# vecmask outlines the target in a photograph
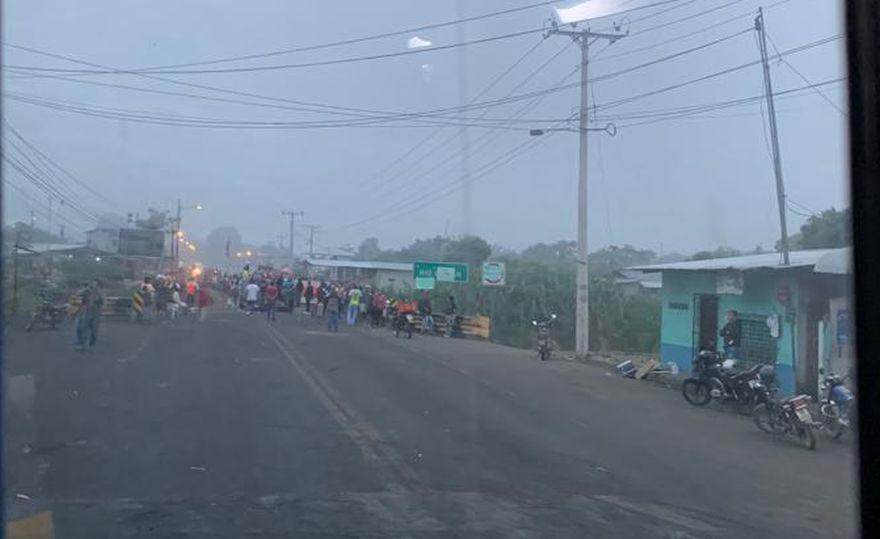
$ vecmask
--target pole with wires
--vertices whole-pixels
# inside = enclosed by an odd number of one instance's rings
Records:
[[[786,199],[781,160],[772,84],[769,66],[766,36],[763,14],[763,10],[759,7],[758,14],[755,20],[755,29],[759,38],[759,45],[763,69],[764,83],[768,112],[768,122],[770,127],[771,143],[775,177],[776,181],[777,200],[780,223],[780,248],[785,266],[790,264],[786,216]]]
[[[580,74],[580,107],[578,113],[578,128],[580,140],[579,150],[578,197],[577,264],[576,315],[576,357],[585,358],[589,352],[589,282],[588,259],[588,173],[589,93],[588,82],[589,46],[591,40],[605,39],[612,43],[626,35],[617,33],[596,33],[589,30],[560,30],[554,21],[550,34],[565,35],[573,39],[580,44],[581,53]]]
[[[289,253],[290,263],[294,265],[294,220],[296,216],[303,216],[305,212],[301,211],[286,210],[288,211],[282,211],[282,214],[289,217]]]

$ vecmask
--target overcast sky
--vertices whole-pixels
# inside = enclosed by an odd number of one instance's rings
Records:
[[[266,122],[350,120],[348,116],[290,110],[292,104],[189,88],[130,74],[77,75],[70,80],[5,71],[4,92],[30,101],[4,99],[5,117],[31,143],[109,199],[110,203],[80,188],[77,200],[93,212],[145,212],[145,208],[173,209],[178,198],[206,209],[184,213],[183,228],[198,238],[217,226],[233,225],[251,242],[275,241],[288,230],[282,209],[305,210],[301,222],[322,226],[317,242],[322,250],[357,244],[365,237],[376,236],[383,247],[403,246],[418,237],[464,233],[459,127],[398,126],[291,129],[229,129],[145,124],[123,119],[88,116],[57,108],[60,101],[101,109],[123,109],[127,113]],[[754,32],[747,32],[701,50],[592,84],[596,114],[619,125],[618,135],[590,134],[590,248],[627,243],[656,250],[690,252],[723,244],[740,248],[771,247],[779,234],[775,186],[759,101],[691,117],[626,128],[623,115],[758,96],[763,91],[760,65],[606,109],[602,105],[759,59]],[[334,1],[146,0],[6,0],[3,15],[4,42],[122,69],[185,63],[306,46],[406,29],[459,18],[456,0],[338,0]],[[222,68],[305,63],[405,51],[412,36],[433,43],[424,53],[367,61],[253,72],[161,75],[166,78],[285,99],[372,110],[411,112],[458,106],[462,82],[470,101],[518,60],[523,59],[476,102],[558,86],[578,66],[579,54],[566,37],[536,34],[432,52],[432,47],[543,27],[554,12],[546,6],[465,24],[397,36],[357,44],[201,67]],[[561,132],[530,139],[526,129],[576,113],[577,87],[545,96],[519,117],[535,121],[507,123],[522,130],[469,128],[473,232],[494,243],[514,248],[576,237],[577,133]],[[609,47],[595,42],[591,76],[597,77],[714,41],[754,26],[752,13],[763,3],[769,37],[783,51],[842,33],[842,13],[837,1],[682,0],[592,23],[599,30],[620,19],[631,34]],[[777,105],[786,190],[800,213],[846,204],[845,95],[843,83],[780,97]],[[775,60],[771,68],[775,90],[781,92],[845,76],[843,41],[838,40]],[[38,224],[45,223],[45,209],[10,188],[4,190],[6,222],[25,218],[35,208]],[[4,46],[6,65],[76,69],[82,66]],[[454,113],[459,122],[510,118],[531,101],[522,100],[500,106]],[[96,86],[76,79],[263,103],[256,106]],[[465,0],[466,17],[531,4],[537,0]],[[7,178],[44,204],[45,197],[26,179],[7,167]],[[481,173],[521,144],[536,143],[504,165]],[[569,47],[526,83],[522,82],[565,46]],[[795,232],[805,217],[789,212],[790,229]],[[413,153],[395,165],[406,152],[430,135]],[[458,67],[464,50],[464,80]],[[633,0],[632,6],[660,0]],[[84,229],[89,224],[68,213]]]

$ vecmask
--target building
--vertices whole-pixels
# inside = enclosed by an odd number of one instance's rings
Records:
[[[658,272],[648,272],[631,269],[622,269],[616,271],[611,275],[614,283],[621,291],[625,296],[642,295],[659,296],[662,286],[662,273]]]
[[[737,310],[742,326],[741,361],[775,364],[780,389],[788,395],[796,391],[816,394],[819,368],[846,375],[852,368],[854,359],[851,314],[851,251],[847,249],[791,251],[789,265],[782,265],[780,253],[772,253],[634,267],[629,269],[662,274],[661,358],[663,362],[674,362],[682,373],[690,372],[692,359],[701,347],[720,348],[719,328],[724,325],[727,310]]]
[[[315,278],[333,281],[354,282],[363,285],[370,285],[378,288],[399,290],[413,288],[413,265],[409,263],[379,262],[308,258],[305,261],[307,275]]]
[[[166,250],[165,246],[167,232],[162,230],[146,229],[111,228],[96,228],[86,233],[88,247],[105,253],[146,257],[162,257]]]

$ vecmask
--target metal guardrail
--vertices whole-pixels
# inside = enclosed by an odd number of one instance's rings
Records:
[[[460,328],[463,335],[487,340],[490,338],[491,320],[488,316],[461,316]],[[433,314],[435,332],[440,333],[445,333],[447,324],[447,316],[442,314]],[[420,328],[422,324],[422,316],[419,314],[413,314],[415,328]]]

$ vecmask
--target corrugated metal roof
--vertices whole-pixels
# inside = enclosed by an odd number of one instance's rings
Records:
[[[20,251],[24,252],[39,253],[39,254],[53,252],[61,252],[74,250],[85,249],[88,245],[80,244],[50,243],[31,243],[29,244],[23,244]]]
[[[744,270],[764,268],[771,269],[780,269],[804,267],[814,267],[822,257],[839,249],[818,249],[814,250],[790,251],[790,264],[786,266],[782,264],[782,254],[776,252],[714,259],[690,261],[631,267],[626,269],[655,272],[669,270],[696,271]]]
[[[341,260],[326,259],[306,258],[306,263],[313,266],[364,269],[374,269],[383,270],[412,272],[414,266],[410,263],[379,262],[367,261]]]

